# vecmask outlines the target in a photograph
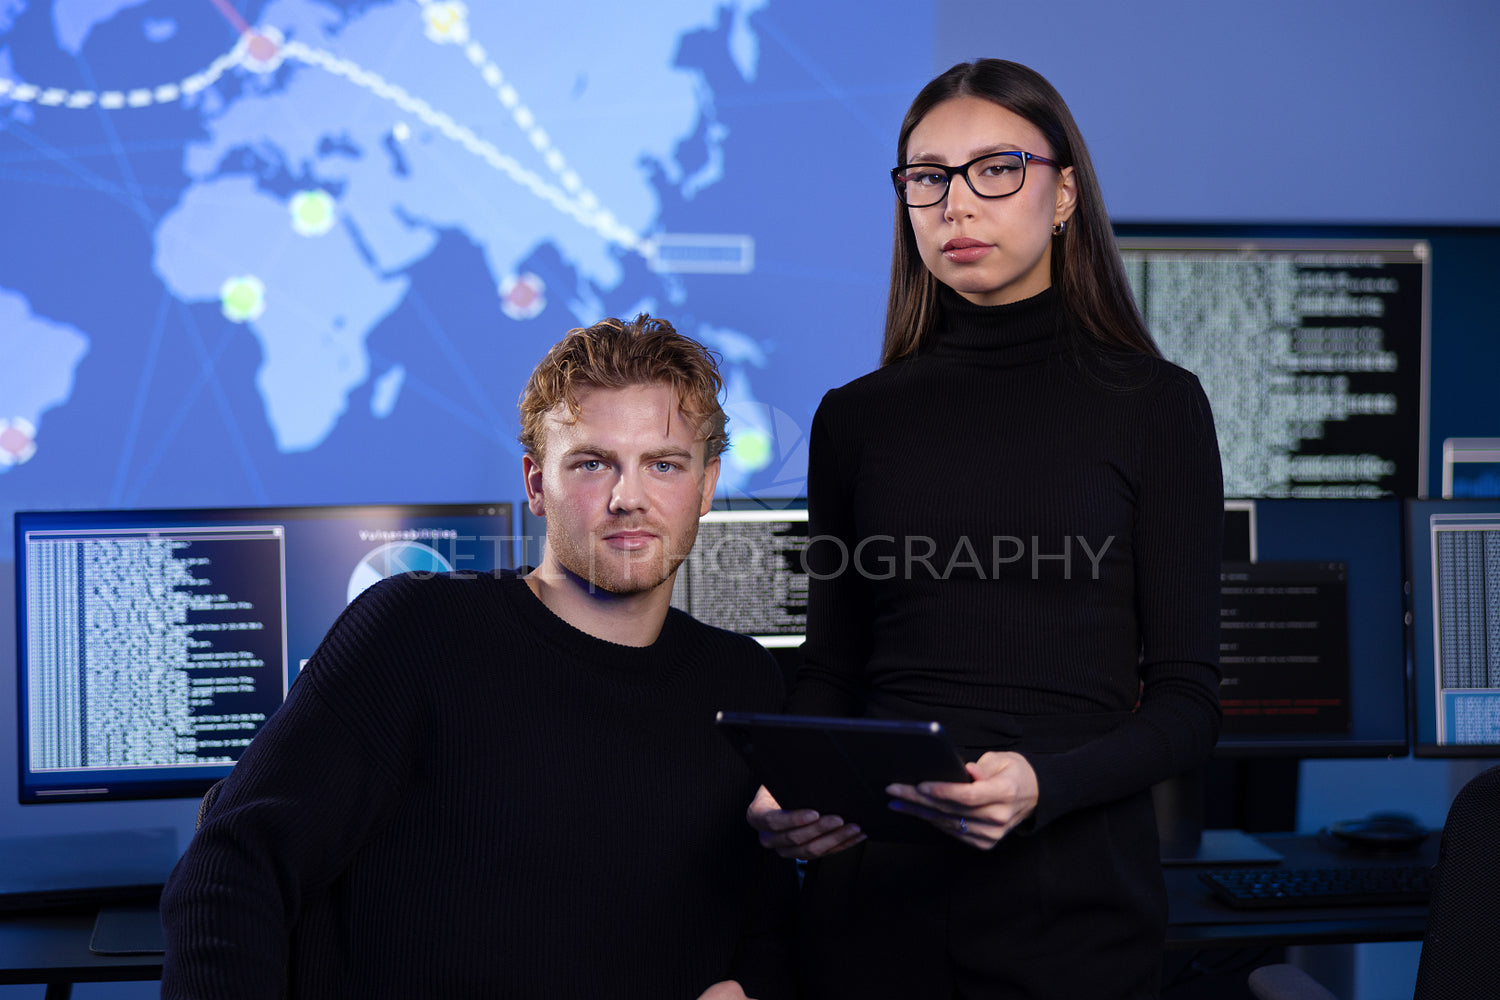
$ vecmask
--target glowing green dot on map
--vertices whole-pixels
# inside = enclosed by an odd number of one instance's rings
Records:
[[[221,310],[224,316],[234,322],[240,323],[255,320],[265,311],[265,285],[255,276],[238,276],[227,279],[220,288]]]
[[[770,435],[757,428],[745,428],[734,433],[731,442],[731,455],[735,463],[744,469],[755,471],[765,468],[770,464],[772,456],[772,444]]]
[[[296,192],[289,201],[293,229],[301,235],[310,237],[323,235],[333,228],[336,216],[334,199],[321,188]]]

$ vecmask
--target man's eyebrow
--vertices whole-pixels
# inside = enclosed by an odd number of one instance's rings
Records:
[[[563,457],[568,458],[590,455],[600,458],[613,460],[617,456],[611,449],[591,443],[582,443],[566,449],[563,453]]]
[[[694,456],[692,451],[673,446],[643,453],[643,457],[651,461],[667,458],[683,458],[691,460]]]

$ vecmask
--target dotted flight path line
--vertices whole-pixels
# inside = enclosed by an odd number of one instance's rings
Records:
[[[229,69],[240,63],[249,46],[243,39],[234,49],[216,59],[205,69],[186,78],[179,83],[170,83],[151,88],[140,88],[127,91],[72,91],[62,88],[45,88],[0,77],[0,97],[23,103],[33,103],[43,106],[80,110],[96,105],[106,110],[143,108],[156,104],[167,104],[195,95],[213,84]]]
[[[606,209],[598,208],[596,199],[585,190],[576,198],[545,181],[447,114],[435,109],[425,101],[410,94],[403,88],[328,52],[312,49],[297,42],[290,42],[283,49],[285,57],[314,65],[340,76],[390,102],[451,139],[548,203],[608,239],[633,251],[642,250],[642,239],[622,224]]]
[[[428,39],[441,44],[460,45],[465,56],[479,72],[482,79],[512,116],[514,121],[568,193],[578,198],[583,206],[590,209],[597,207],[596,196],[584,187],[578,174],[570,168],[562,152],[555,147],[546,131],[538,125],[533,111],[521,101],[518,91],[508,82],[499,66],[491,60],[482,45],[469,36],[466,4],[453,0],[420,0]]]
[[[50,107],[79,110],[97,106],[104,110],[136,109],[191,98],[216,82],[229,70],[239,65],[256,72],[270,72],[286,58],[324,69],[386,100],[462,146],[559,211],[628,250],[649,255],[651,248],[640,236],[618,221],[582,184],[517,95],[476,42],[469,42],[464,51],[507,107],[567,191],[550,184],[468,128],[405,89],[347,60],[295,41],[283,44],[273,28],[260,34],[244,33],[233,49],[213,61],[209,66],[179,82],[125,91],[89,91],[37,86],[0,77],[0,98]],[[274,42],[274,53],[266,43]]]

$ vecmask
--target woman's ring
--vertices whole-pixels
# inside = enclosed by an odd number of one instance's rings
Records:
[[[967,823],[965,817],[959,817],[959,828],[961,833],[966,834],[967,832]]]

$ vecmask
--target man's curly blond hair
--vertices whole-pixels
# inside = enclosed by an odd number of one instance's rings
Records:
[[[668,321],[642,313],[629,323],[610,317],[589,327],[572,329],[550,350],[533,371],[519,402],[521,432],[518,439],[527,452],[540,461],[542,457],[544,416],[562,402],[576,420],[581,410],[576,395],[581,387],[615,388],[663,383],[670,384],[685,416],[696,423],[706,443],[706,461],[719,457],[728,445],[727,418],[718,399],[724,387],[715,356],[699,343],[677,332]]]

